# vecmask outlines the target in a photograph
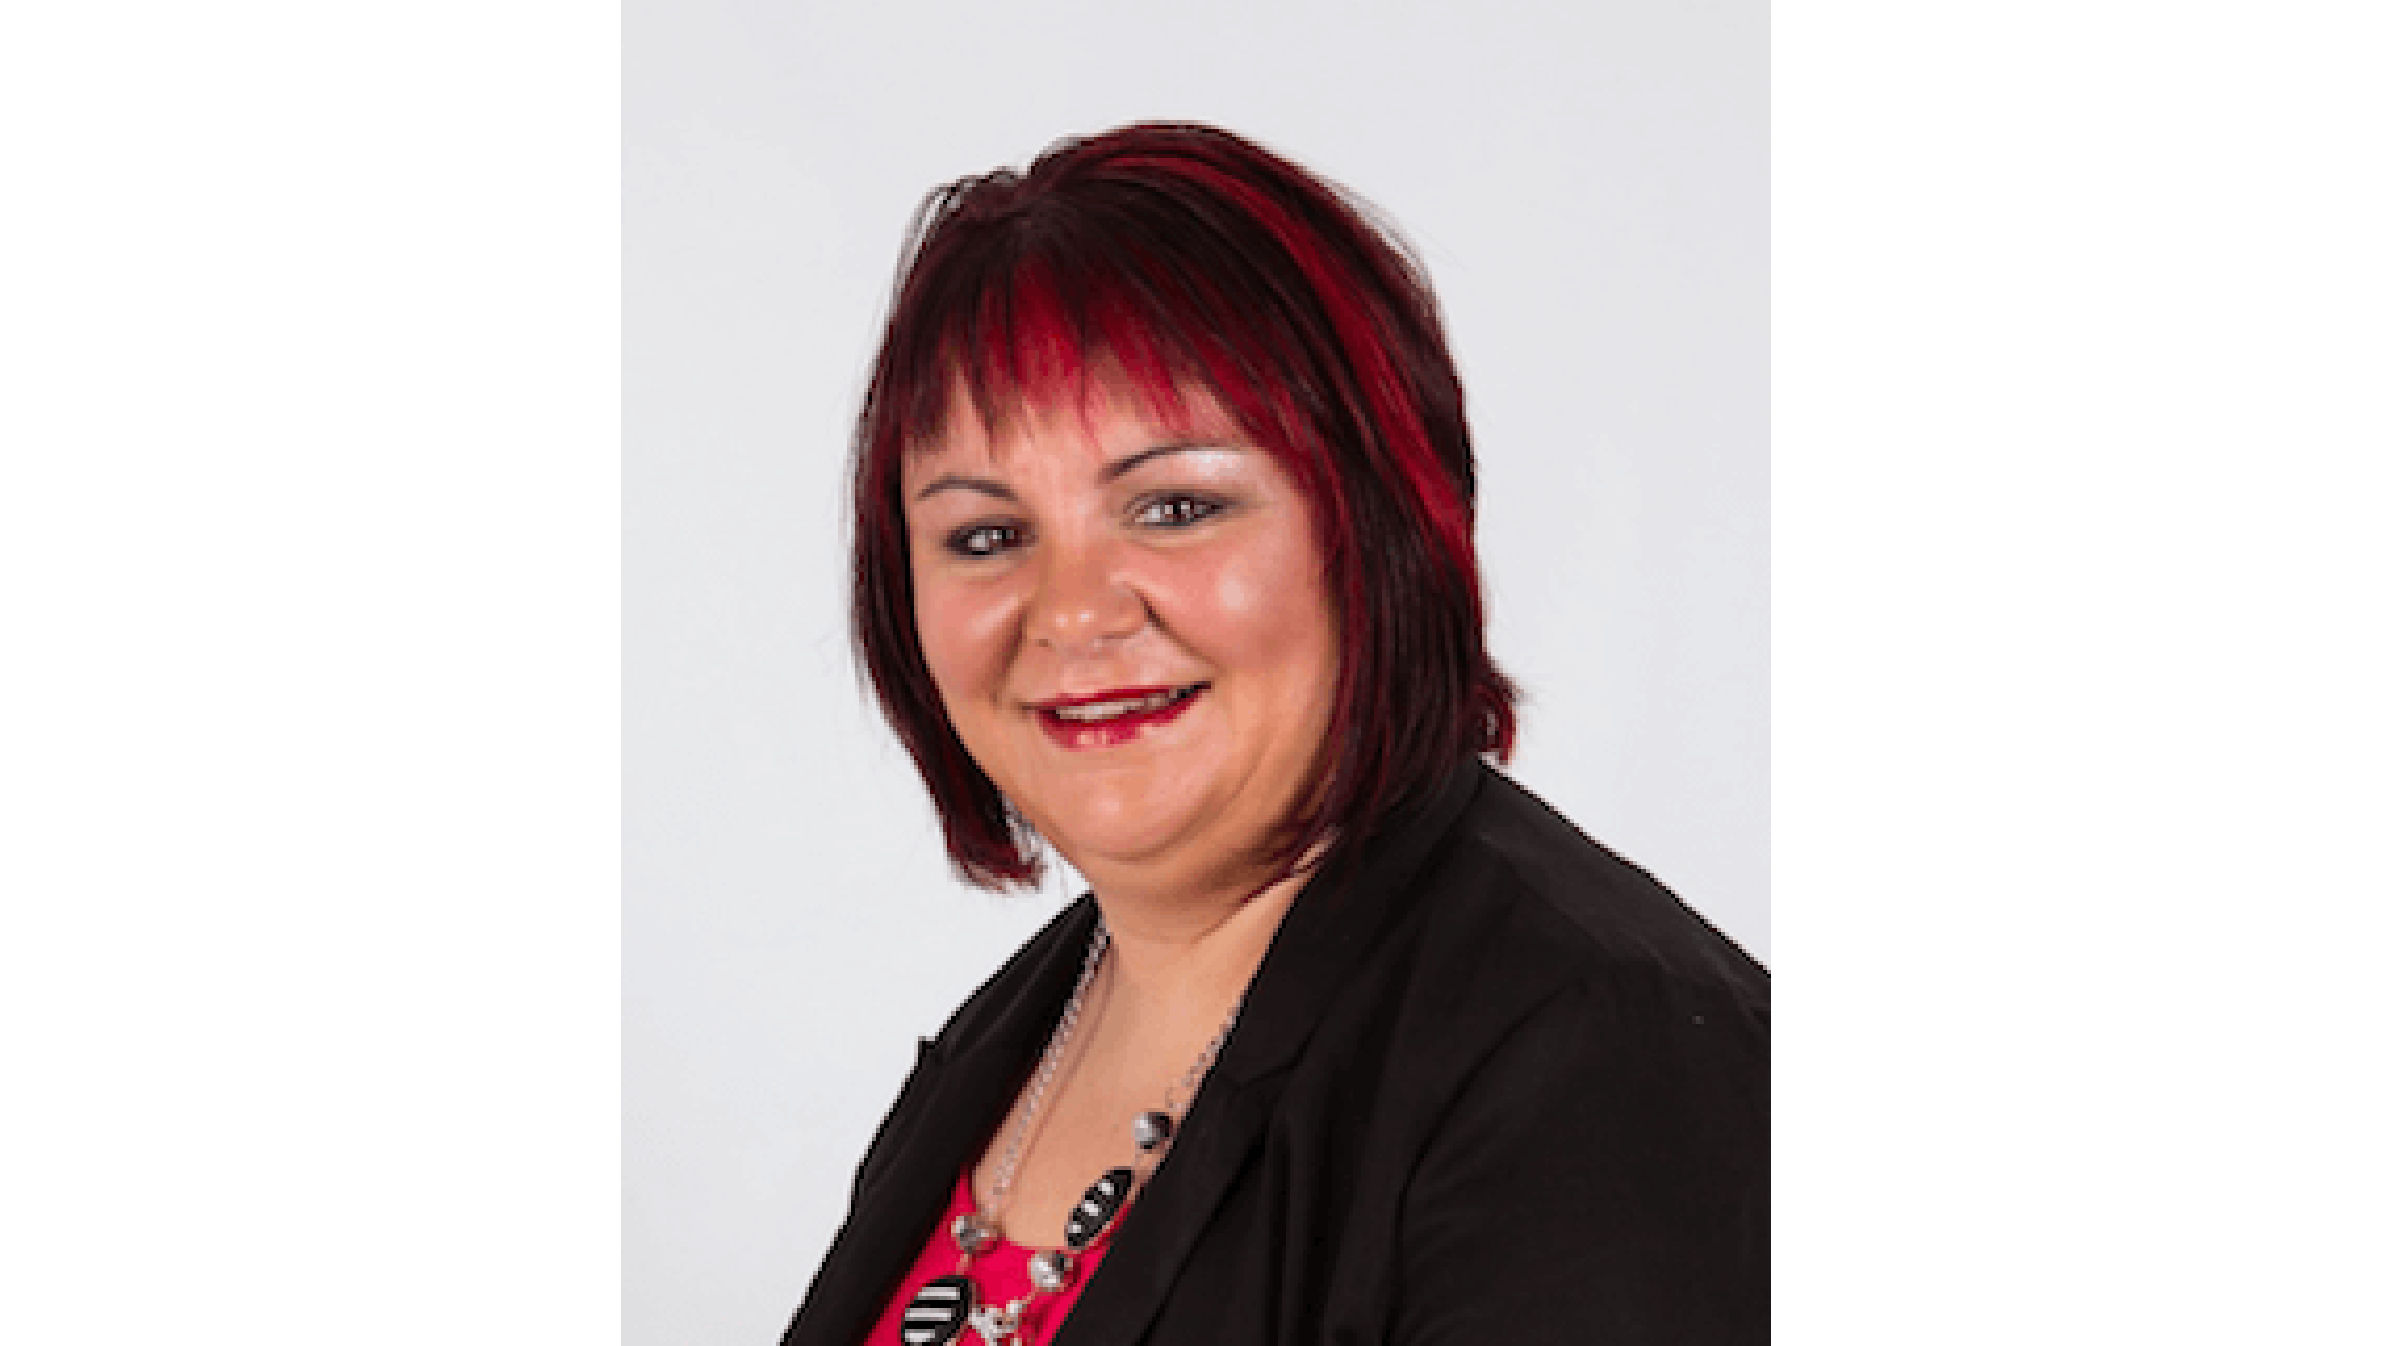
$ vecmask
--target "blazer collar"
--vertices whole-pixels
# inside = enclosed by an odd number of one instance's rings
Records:
[[[935,1040],[924,1040],[918,1065],[859,1176],[848,1221],[834,1241],[784,1342],[847,1346],[864,1338],[927,1240],[963,1169],[975,1160],[1026,1078],[1076,978],[1098,915],[1093,900],[1083,897],[1063,910],[957,1012]]]
[[[1342,873],[1316,875],[1294,901],[1257,972],[1231,1036],[1184,1119],[1179,1138],[1116,1234],[1104,1261],[1054,1339],[1054,1346],[1106,1346],[1139,1338],[1268,1121],[1280,1084],[1347,975],[1410,904],[1415,879],[1480,788],[1489,770],[1474,760],[1452,772],[1414,806],[1400,809]],[[783,1345],[861,1340],[920,1251],[963,1168],[977,1157],[1028,1075],[1076,979],[1098,912],[1085,896],[1065,909],[928,1043],[905,1094],[921,1102],[900,1104],[858,1184],[850,1219],[828,1254]]]
[[[1199,1237],[1265,1131],[1285,1077],[1348,974],[1411,904],[1418,876],[1481,786],[1489,770],[1474,760],[1452,773],[1415,806],[1398,812],[1344,875],[1317,875],[1296,899],[1259,967],[1232,1035],[1188,1111],[1172,1150],[1118,1230],[1101,1266],[1054,1337],[1052,1346],[1108,1346],[1140,1340]]]

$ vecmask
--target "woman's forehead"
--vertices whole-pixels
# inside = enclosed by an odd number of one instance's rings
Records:
[[[952,380],[944,411],[929,433],[917,436],[907,446],[907,460],[940,455],[946,448],[958,446],[999,456],[1012,444],[1024,439],[1080,438],[1098,446],[1123,433],[1155,432],[1172,435],[1219,434],[1242,437],[1242,430],[1208,388],[1189,380],[1149,385],[1113,372],[1051,382],[1043,387],[977,395],[960,376]]]

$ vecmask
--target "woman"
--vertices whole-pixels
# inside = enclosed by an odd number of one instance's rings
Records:
[[[927,780],[959,871],[987,887],[1032,880],[1043,841],[1091,886],[929,1040],[857,1173],[853,1207],[784,1343],[1751,1342],[1766,1335],[1766,974],[1646,875],[1593,843],[1480,760],[1510,753],[1514,693],[1486,654],[1472,528],[1473,467],[1460,387],[1426,283],[1389,240],[1326,184],[1243,140],[1198,125],[1142,125],[1056,146],[1022,175],[999,171],[934,194],[917,225],[857,433],[856,635],[881,703]]]

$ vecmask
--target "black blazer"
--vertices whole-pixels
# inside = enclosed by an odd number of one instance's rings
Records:
[[[1473,762],[1384,832],[1344,882],[1317,878],[1295,901],[1251,985],[1243,1012],[1168,1156],[1115,1232],[1112,1246],[1054,1339],[1056,1346],[1215,1346],[1272,1343],[1748,1343],[1767,1339],[1767,973],[1639,869],[1600,847],[1502,775]],[[930,1042],[861,1164],[848,1217],[784,1339],[784,1346],[857,1346],[922,1247],[961,1170],[979,1154],[1033,1064],[1073,982],[1097,913],[1083,897],[1024,947]]]

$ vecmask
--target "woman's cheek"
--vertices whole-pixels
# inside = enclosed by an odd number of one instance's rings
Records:
[[[1275,548],[1242,551],[1220,557],[1204,577],[1205,604],[1215,639],[1231,646],[1251,650],[1277,650],[1302,634],[1300,614],[1307,608],[1306,580],[1310,579],[1301,556],[1290,556]]]
[[[984,694],[994,689],[984,684],[1002,680],[1006,656],[1012,643],[1009,633],[1018,623],[1019,597],[1006,586],[962,584],[932,580],[918,587],[917,621],[927,662],[946,695],[977,691]]]

